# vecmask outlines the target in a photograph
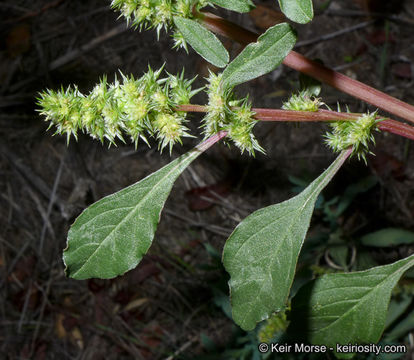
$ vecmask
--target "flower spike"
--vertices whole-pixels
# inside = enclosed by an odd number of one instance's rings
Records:
[[[189,137],[188,130],[184,125],[186,113],[182,112],[175,114],[175,108],[181,104],[188,103],[193,95],[200,90],[191,90],[192,80],[185,80],[183,72],[175,76],[167,73],[167,77],[160,78],[164,66],[155,72],[149,67],[147,72],[139,79],[120,73],[120,80],[116,79],[111,85],[104,76],[88,95],[82,94],[76,87],[58,91],[48,90],[40,94],[38,101],[40,112],[50,124],[49,128],[54,125],[58,134],[66,134],[68,142],[72,134],[77,140],[77,131],[81,130],[102,142],[106,139],[110,145],[115,144],[117,139],[125,143],[123,135],[127,135],[137,148],[139,138],[148,144],[145,133],[158,139],[160,151],[168,145],[171,151],[173,145],[177,142],[181,143],[181,137]]]

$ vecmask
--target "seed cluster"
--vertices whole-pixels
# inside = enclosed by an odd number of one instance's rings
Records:
[[[113,84],[108,84],[105,77],[87,96],[83,94],[75,87],[58,91],[48,90],[40,94],[38,104],[41,108],[40,113],[45,116],[45,120],[50,122],[50,126],[55,125],[57,134],[66,134],[68,142],[72,134],[76,139],[78,130],[88,134],[102,142],[106,139],[113,144],[117,138],[124,142],[123,134],[128,135],[136,147],[140,138],[148,143],[146,135],[154,136],[158,141],[161,151],[168,145],[171,153],[172,146],[186,136],[191,136],[187,133],[188,129],[184,126],[186,113],[174,111],[176,107],[182,104],[188,104],[192,96],[200,90],[191,90],[191,83],[195,80],[184,80],[184,73],[175,76],[170,74],[164,78],[160,78],[162,68],[154,72],[150,67],[148,71],[139,79],[121,74],[121,81],[115,80]]]
[[[358,159],[363,159],[366,163],[366,154],[371,152],[369,150],[369,144],[375,142],[373,131],[378,129],[377,125],[382,119],[377,118],[377,111],[364,114],[355,120],[353,121],[348,121],[334,122],[329,125],[332,127],[332,132],[325,135],[325,140],[327,144],[333,151],[338,152],[347,149],[352,146],[353,150],[352,155],[357,155]]]
[[[228,88],[223,88],[222,75],[211,73],[208,79],[207,91],[208,97],[207,113],[203,120],[204,133],[206,137],[223,130],[228,132],[228,136],[241,151],[242,153],[246,150],[250,154],[254,155],[255,150],[264,153],[264,149],[261,147],[253,134],[252,129],[258,121],[253,118],[254,114],[251,110],[251,105],[247,97],[239,100],[235,100],[233,90]]]

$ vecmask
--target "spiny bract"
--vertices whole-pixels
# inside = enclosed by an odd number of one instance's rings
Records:
[[[335,152],[340,152],[352,146],[353,150],[352,155],[357,155],[358,159],[363,159],[366,163],[366,154],[371,153],[369,150],[369,143],[371,142],[375,144],[375,139],[373,135],[373,131],[378,129],[377,125],[382,119],[377,117],[377,111],[371,113],[367,113],[354,120],[348,121],[334,122],[329,125],[332,127],[332,132],[325,135],[327,145]]]

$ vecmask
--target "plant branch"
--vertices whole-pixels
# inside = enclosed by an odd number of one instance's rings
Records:
[[[303,122],[331,121],[351,121],[356,119],[361,116],[361,114],[355,113],[344,113],[327,110],[319,110],[315,112],[307,111],[282,110],[276,109],[253,108],[251,109],[255,114],[255,119],[263,121],[276,121],[280,122],[284,121]]]
[[[352,121],[363,115],[358,113],[344,113],[327,110],[319,110],[315,112],[303,111],[284,110],[263,108],[252,108],[251,110],[255,113],[254,118],[261,121],[286,122],[311,122],[324,121],[328,122],[335,121]],[[378,128],[382,131],[388,132],[405,137],[414,141],[414,127],[391,119],[384,119],[378,124]],[[186,104],[188,105],[181,105],[175,110],[186,112],[207,112],[207,107],[202,105]],[[378,118],[382,118],[379,115]]]
[[[391,133],[405,137],[409,139],[414,140],[414,127],[391,119],[385,119],[378,124],[378,128],[382,131],[390,132]]]
[[[204,141],[198,145],[196,147],[198,151],[203,152],[210,148],[213,145],[226,136],[227,136],[228,132],[226,131],[221,131],[217,133],[208,138]]]
[[[362,100],[386,111],[392,114],[414,123],[414,106],[408,104],[358,81],[350,78],[340,73],[334,71],[314,61],[313,61],[294,51],[291,51],[283,62],[286,66],[310,76],[339,90]],[[199,16],[207,28],[219,35],[222,35],[242,44],[246,45],[257,40],[259,35],[211,13],[203,12]]]

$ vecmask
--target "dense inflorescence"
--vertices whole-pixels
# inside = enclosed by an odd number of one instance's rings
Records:
[[[334,122],[330,124],[332,128],[332,132],[325,135],[327,145],[335,152],[339,152],[352,147],[353,149],[352,155],[357,155],[358,159],[363,159],[366,163],[366,154],[371,153],[369,150],[369,144],[375,142],[373,131],[378,129],[377,125],[382,119],[377,117],[377,111],[371,113],[367,113],[352,121],[346,121]]]
[[[68,142],[72,135],[76,138],[79,130],[102,142],[106,139],[111,144],[115,144],[117,138],[124,142],[124,134],[136,145],[141,138],[148,144],[147,135],[155,137],[158,141],[161,151],[168,146],[170,151],[175,143],[181,143],[181,137],[191,137],[185,124],[186,113],[179,110],[179,105],[189,105],[191,97],[202,89],[191,90],[193,80],[185,80],[183,71],[180,75],[169,75],[160,79],[161,69],[155,72],[150,69],[139,79],[121,74],[121,79],[109,84],[104,77],[87,96],[80,92],[76,86],[56,91],[48,90],[40,94],[38,101],[39,111],[50,124],[49,128],[55,125],[57,134],[66,134]],[[221,76],[210,73],[206,90],[208,97],[207,113],[203,120],[203,134],[207,137],[226,130],[228,136],[241,151],[253,154],[255,150],[264,152],[251,131],[258,121],[253,118],[254,114],[247,99],[235,100],[231,89],[223,89]]]
[[[207,89],[208,97],[207,113],[203,120],[204,133],[207,137],[213,134],[223,130],[228,132],[228,136],[242,152],[246,151],[250,154],[254,155],[255,150],[264,153],[264,149],[259,144],[253,134],[252,130],[257,122],[253,117],[255,114],[251,110],[251,105],[247,98],[235,100],[233,91],[229,88],[223,88],[223,83],[221,80],[221,74],[217,75],[213,73],[209,74]]]
[[[123,17],[134,27],[140,29],[146,29],[155,28],[158,35],[163,28],[166,31],[173,30],[173,17],[176,16],[193,19],[193,13],[206,6],[211,4],[205,0],[113,0],[111,4],[112,8],[120,12]],[[182,47],[187,48],[186,42],[180,32],[174,30],[173,35],[175,43],[175,47]]]
[[[123,134],[128,135],[136,147],[140,138],[147,142],[146,135],[154,136],[158,140],[161,151],[168,145],[170,150],[175,143],[181,142],[181,138],[189,135],[184,125],[186,113],[176,111],[176,107],[182,104],[188,104],[192,96],[200,90],[191,90],[192,80],[186,80],[183,73],[176,76],[170,74],[165,78],[160,78],[162,68],[155,72],[151,68],[139,79],[121,74],[121,81],[115,80],[113,84],[108,84],[105,77],[88,95],[82,94],[76,86],[65,90],[55,91],[51,90],[41,93],[38,103],[41,108],[40,113],[50,122],[50,126],[55,125],[57,134],[66,134],[68,141],[72,134],[76,139],[78,129],[103,142],[106,138],[111,145],[117,138],[124,142]]]

